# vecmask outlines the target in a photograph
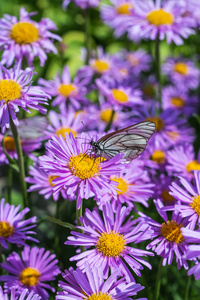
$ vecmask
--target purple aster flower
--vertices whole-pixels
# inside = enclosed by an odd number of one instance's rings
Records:
[[[36,217],[32,217],[26,220],[23,220],[24,216],[31,210],[28,208],[26,208],[19,212],[21,205],[18,205],[16,208],[14,205],[10,205],[7,203],[5,203],[5,199],[1,199],[0,204],[0,241],[1,245],[5,248],[8,248],[7,243],[13,243],[19,245],[25,245],[25,241],[32,240],[30,241],[38,242],[38,240],[37,240],[30,236],[36,232],[29,230],[37,226],[33,223],[36,223]]]
[[[25,246],[22,252],[22,259],[16,252],[12,252],[7,258],[5,262],[1,264],[2,268],[10,273],[10,275],[4,275],[0,276],[0,281],[5,281],[4,286],[5,292],[9,292],[14,286],[18,295],[20,295],[26,287],[30,293],[32,291],[40,296],[45,300],[49,298],[49,293],[45,290],[48,289],[54,292],[55,290],[51,285],[46,283],[46,282],[55,280],[55,277],[61,272],[57,266],[58,260],[55,259],[55,255],[50,253],[50,251],[47,251],[43,248],[40,249],[36,247],[30,248],[29,246]]]
[[[103,207],[102,211],[103,213],[103,219],[96,209],[92,212],[87,208],[85,214],[80,220],[83,226],[77,226],[77,228],[81,229],[83,233],[75,231],[71,232],[72,236],[69,236],[65,244],[77,246],[86,246],[88,250],[75,256],[70,259],[72,261],[77,261],[77,266],[82,270],[84,270],[86,261],[93,267],[94,266],[102,269],[105,277],[108,277],[109,268],[112,274],[117,269],[121,269],[121,275],[125,276],[128,282],[135,281],[127,265],[139,276],[141,276],[140,272],[143,268],[142,264],[151,269],[151,265],[140,257],[150,255],[153,253],[139,249],[128,244],[133,243],[137,244],[149,238],[149,233],[144,223],[142,226],[138,225],[134,226],[135,221],[131,218],[125,223],[126,218],[131,211],[124,206],[118,205],[116,212],[114,214],[111,204],[107,203]]]
[[[163,1],[157,0],[154,2],[153,0],[149,0],[144,2],[138,1],[134,8],[134,13],[132,17],[132,25],[129,30],[129,37],[134,40],[138,34],[141,38],[155,40],[158,35],[160,40],[162,40],[166,37],[167,42],[169,45],[172,41],[176,44],[179,45],[183,44],[183,38],[188,38],[188,36],[195,33],[193,29],[195,23],[193,19],[189,16],[183,16],[186,11],[184,6],[180,2],[174,1]]]
[[[135,1],[133,0],[111,0],[112,5],[102,4],[101,9],[101,17],[104,22],[109,26],[115,30],[114,32],[117,37],[118,37],[127,32],[128,28],[132,23],[132,16],[134,9],[134,5]]]
[[[0,287],[0,299],[3,300],[42,300],[41,297],[33,292],[29,293],[28,290],[29,289],[24,289],[22,293],[20,293],[22,294],[17,296],[16,293],[15,288],[11,288],[11,292],[10,296],[9,294],[3,292],[2,287]]]
[[[99,204],[101,204],[108,201],[112,203],[113,210],[116,212],[117,208],[120,204],[125,204],[131,209],[138,210],[135,206],[136,203],[140,203],[147,207],[148,207],[148,199],[153,193],[154,184],[148,182],[149,179],[146,171],[143,170],[138,163],[138,159],[128,164],[126,171],[122,171],[118,176],[112,175],[111,178],[114,181],[118,183],[117,190],[117,196],[113,196],[108,194],[101,198]]]
[[[177,146],[172,150],[167,152],[167,158],[168,164],[166,167],[167,171],[172,175],[176,176],[180,175],[187,178],[191,180],[194,177],[193,172],[195,170],[200,170],[200,150],[197,159],[195,158],[195,154],[194,149],[192,144],[184,144],[182,145]]]
[[[194,184],[192,184],[184,178],[179,176],[180,182],[178,183],[173,182],[171,187],[170,188],[171,191],[170,194],[179,201],[176,205],[176,210],[180,213],[183,218],[187,218],[191,229],[194,229],[196,225],[200,222],[200,204],[199,206],[200,200],[200,171],[194,171]]]
[[[6,14],[0,21],[0,28],[1,32],[0,41],[0,46],[4,51],[2,57],[1,63],[7,65],[5,66],[10,67],[15,59],[20,60],[26,57],[28,62],[28,65],[32,65],[34,58],[38,56],[40,60],[40,65],[43,66],[47,58],[46,53],[52,52],[56,54],[57,52],[52,40],[62,40],[59,36],[51,32],[50,30],[55,30],[56,28],[55,24],[49,19],[43,19],[38,23],[30,19],[30,17],[36,14],[35,12],[29,13],[23,8],[21,8],[19,22],[17,17]]]
[[[86,77],[82,79],[79,78],[79,76],[75,77],[72,82],[69,71],[68,66],[64,66],[63,73],[62,72],[61,79],[58,73],[54,78],[54,80],[47,81],[43,79],[39,79],[39,84],[43,86],[43,90],[48,94],[55,98],[52,103],[52,106],[54,106],[66,104],[72,105],[74,108],[79,109],[83,104],[87,104],[89,102],[88,101],[85,97],[87,90],[85,86],[88,82],[88,78]]]
[[[51,124],[48,126],[45,132],[48,136],[50,138],[54,135],[60,136],[59,135],[61,134],[63,138],[65,137],[65,133],[73,132],[71,133],[75,136],[77,136],[78,132],[82,132],[84,128],[82,123],[81,122],[82,118],[82,114],[78,114],[74,112],[70,111],[67,112],[65,111],[60,114],[55,113],[57,112],[51,111],[49,113],[49,119]]]
[[[153,240],[146,248],[155,251],[157,255],[161,256],[163,259],[163,266],[167,265],[165,264],[171,265],[175,254],[176,258],[176,262],[179,270],[182,266],[186,269],[188,269],[188,265],[184,256],[187,250],[187,244],[185,241],[181,231],[181,228],[189,226],[187,220],[182,218],[179,213],[175,210],[173,210],[172,217],[171,221],[168,219],[167,214],[165,210],[163,210],[164,204],[160,200],[154,201],[159,215],[163,218],[164,222],[161,224],[140,212],[138,213],[141,217],[141,223],[146,225],[148,224],[150,229],[154,232],[150,235]],[[172,209],[169,206],[168,209]]]
[[[50,98],[47,94],[43,92],[41,88],[37,86],[32,86],[32,78],[34,73],[32,68],[26,68],[25,70],[21,70],[21,60],[14,69],[7,69],[0,65],[0,127],[2,127],[2,132],[4,133],[6,128],[9,128],[10,125],[9,116],[12,118],[15,125],[18,125],[19,123],[15,113],[19,112],[19,107],[29,113],[31,113],[28,109],[33,109],[38,110],[43,114],[45,114],[47,110],[39,104],[47,104],[47,99]]]
[[[75,139],[71,131],[69,134],[65,133],[65,140],[61,135],[52,138],[53,140],[49,141],[46,148],[53,156],[55,160],[51,160],[46,156],[40,157],[41,163],[41,167],[51,176],[59,176],[53,180],[55,185],[53,188],[55,194],[64,188],[68,194],[75,198],[77,192],[77,207],[79,210],[82,199],[87,199],[95,196],[97,199],[108,192],[116,194],[115,184],[110,178],[111,174],[120,172],[124,167],[123,160],[121,160],[122,155],[117,155],[106,162],[102,157],[96,157],[91,154],[91,147],[88,141],[88,136],[83,133],[79,139]]]
[[[129,69],[129,71],[131,74],[138,75],[143,71],[148,71],[150,68],[150,64],[152,61],[152,57],[147,52],[142,49],[138,49],[137,51],[131,52],[126,52],[124,53],[125,57],[125,59],[128,63]]]
[[[30,177],[26,177],[26,182],[32,184],[27,191],[30,192],[39,191],[39,194],[44,196],[45,199],[49,199],[52,195],[54,201],[57,201],[59,197],[59,193],[55,194],[53,192],[53,188],[55,185],[53,181],[58,176],[53,176],[49,175],[43,170],[39,167],[39,165],[35,163],[34,166],[30,166],[29,169],[30,169],[29,172]],[[67,197],[66,192],[65,190],[61,190],[60,192],[63,198],[66,199]],[[51,162],[52,161],[52,157],[49,157],[49,161]]]
[[[182,88],[183,85],[185,88],[196,89],[199,84],[199,77],[200,73],[198,69],[197,69],[192,61],[179,58],[178,59],[170,58],[169,58],[163,66],[163,74],[168,75],[170,79],[178,88]]]
[[[190,117],[193,113],[197,111],[198,103],[198,99],[197,97],[192,95],[192,96],[188,94],[188,90],[186,89],[185,91],[185,87],[184,85],[179,87],[169,86],[165,87],[162,91],[162,103],[163,109],[166,109],[170,107],[175,109],[179,111],[185,115],[185,116]]]
[[[66,270],[62,275],[65,281],[59,281],[59,285],[62,289],[62,292],[57,292],[56,300],[68,300],[75,299],[73,300],[86,299],[112,299],[119,300],[123,299],[125,300],[129,300],[131,296],[135,296],[138,292],[144,288],[139,284],[133,282],[127,283],[124,278],[119,278],[120,270],[115,270],[105,281],[101,268],[91,267],[87,264],[85,266],[85,273],[83,273],[78,267],[75,271],[72,267],[68,270],[70,271]],[[140,298],[140,300],[148,300],[145,298]]]
[[[101,0],[72,0],[76,5],[77,6],[83,9],[86,9],[92,7],[92,8],[97,7],[100,1]],[[70,2],[70,0],[64,0],[63,3],[63,9],[66,9],[68,5]]]
[[[170,194],[170,186],[175,180],[171,177],[161,173],[160,175],[156,177],[155,175],[153,178],[153,183],[155,184],[154,191],[154,198],[159,199],[162,201],[165,206],[172,206],[176,203],[176,199]]]

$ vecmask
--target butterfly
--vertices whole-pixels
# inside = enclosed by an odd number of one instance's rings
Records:
[[[131,161],[139,156],[143,152],[146,147],[148,140],[150,139],[156,128],[155,122],[145,121],[142,122],[138,123],[122,129],[109,133],[100,138],[97,142],[93,141],[93,140],[89,142],[92,147],[91,151],[97,156],[101,156],[107,159],[110,159],[119,153],[124,153],[124,157],[127,161]]]

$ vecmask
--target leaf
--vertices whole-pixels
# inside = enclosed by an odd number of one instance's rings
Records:
[[[47,220],[48,220],[63,227],[69,228],[69,229],[73,230],[75,228],[74,225],[71,224],[67,222],[64,222],[55,218],[48,216],[46,216]]]

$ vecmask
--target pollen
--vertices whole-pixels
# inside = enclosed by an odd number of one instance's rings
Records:
[[[184,63],[176,63],[174,66],[174,71],[182,75],[186,75],[188,71],[187,65]]]
[[[2,238],[6,238],[10,237],[13,233],[14,231],[14,227],[9,224],[8,222],[4,221],[0,221],[0,237]]]
[[[114,98],[117,102],[122,103],[128,102],[128,100],[129,100],[127,95],[122,91],[118,89],[112,89],[111,92],[112,90],[112,94]]]
[[[51,182],[59,176],[55,176],[51,175],[49,176],[48,177],[48,181],[51,186],[55,186],[55,184]]]
[[[3,141],[4,148],[8,151],[14,151],[16,149],[15,146],[14,138],[9,136],[6,136]]]
[[[112,113],[112,109],[105,109],[100,112],[100,116],[101,120],[105,122],[106,123],[108,123],[111,119]],[[113,121],[116,121],[117,117],[116,111],[113,118]]]
[[[24,269],[19,276],[20,280],[20,282],[24,285],[29,287],[31,286],[35,286],[37,283],[39,279],[41,274],[38,272],[39,271],[33,268],[29,267],[25,269]]]
[[[161,235],[166,238],[169,242],[175,242],[177,244],[181,243],[185,240],[184,239],[180,229],[184,226],[180,223],[176,223],[178,222],[171,220],[173,221],[167,221],[167,223],[163,223],[161,227]]]
[[[76,95],[77,91],[77,87],[75,85],[71,84],[61,84],[59,88],[58,87],[58,92],[65,97],[68,97],[74,95],[72,96]]]
[[[154,122],[156,125],[156,131],[159,131],[163,129],[165,125],[163,120],[161,118],[154,116],[156,117],[152,117],[145,119],[148,121]]]
[[[65,133],[68,133],[68,135],[71,131],[74,137],[78,134],[77,133],[74,129],[73,131],[70,127],[62,127],[60,128],[56,131],[56,134],[59,138],[59,135],[62,135],[63,138],[65,138]]]
[[[95,70],[99,73],[103,73],[109,70],[110,69],[110,65],[104,60],[95,60],[93,64],[92,65],[94,69],[95,67]]]
[[[118,14],[127,15],[131,15],[131,13],[130,9],[133,9],[133,6],[129,3],[125,3],[121,4],[121,5],[117,7],[117,12]]]
[[[192,197],[193,200],[191,204],[190,205],[195,212],[200,216],[200,195],[195,196],[197,197]]]
[[[171,202],[175,201],[174,200],[174,198],[170,195],[168,190],[163,190],[161,194],[161,196],[166,203]]]
[[[35,26],[34,24],[27,22],[18,22],[18,23],[13,25],[10,34],[10,38],[14,40],[16,43],[21,45],[25,44],[29,44],[35,42],[39,39],[39,31]]]
[[[87,178],[95,177],[99,176],[99,172],[101,168],[100,166],[100,162],[102,162],[102,157],[95,158],[94,156],[83,154],[81,153],[77,155],[73,155],[70,160],[68,166],[72,174],[78,177],[82,180],[89,179]]]
[[[155,150],[151,156],[151,159],[157,163],[160,164],[165,162],[166,156],[164,152],[160,150]]]
[[[179,97],[172,97],[171,100],[171,104],[172,104],[177,107],[183,107],[184,105],[185,104],[183,99]]]
[[[12,101],[20,98],[21,94],[21,88],[19,84],[14,80],[8,79],[3,79],[1,80],[0,81],[0,100],[4,100],[7,104],[10,101]]]
[[[86,297],[86,298],[83,299],[85,300],[112,300],[112,298],[109,294],[101,292],[97,292],[99,293],[95,293]]]
[[[200,163],[196,160],[190,162],[186,165],[186,169],[188,173],[190,173],[195,170],[198,170],[199,172],[200,168]]]
[[[160,10],[155,10],[150,12],[147,16],[146,18],[149,22],[151,24],[157,26],[165,25],[169,25],[173,24],[174,20],[174,18],[172,14],[162,9],[158,9]]]
[[[119,184],[115,187],[121,191],[116,190],[118,196],[119,195],[126,194],[126,193],[128,190],[129,185],[128,182],[121,177],[111,177],[111,181],[112,180],[118,183]]]
[[[100,253],[101,252],[104,256],[111,257],[116,257],[120,256],[122,252],[125,248],[126,242],[122,234],[116,233],[114,231],[110,231],[108,232],[103,232],[100,238],[98,239],[96,247]]]

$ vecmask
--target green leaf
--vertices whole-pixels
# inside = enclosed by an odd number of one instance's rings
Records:
[[[48,220],[63,227],[69,228],[69,229],[73,230],[75,228],[74,225],[71,224],[67,222],[64,222],[55,218],[48,216],[46,216],[47,220]]]

